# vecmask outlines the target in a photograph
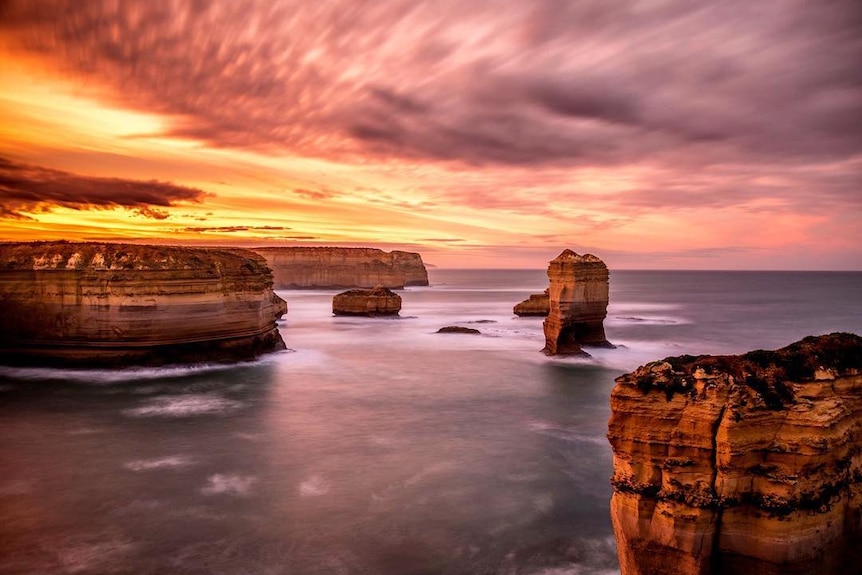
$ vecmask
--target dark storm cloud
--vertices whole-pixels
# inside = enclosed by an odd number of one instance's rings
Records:
[[[321,1],[186,2],[161,0],[142,2],[28,2],[5,2],[0,25],[19,47],[54,61],[63,71],[106,85],[122,104],[174,115],[173,134],[201,139],[220,146],[265,149],[343,159],[368,154],[483,164],[620,165],[646,161],[708,164],[728,162],[813,162],[852,156],[862,150],[862,9],[856,0],[814,3],[796,0],[690,2],[686,0],[651,2],[538,0],[531,3],[394,0],[380,3]]]
[[[199,202],[208,194],[201,190],[165,182],[85,176],[58,170],[19,163],[0,157],[0,218],[30,219],[27,213],[46,212],[55,207],[64,207],[78,210],[122,208],[133,209],[138,216],[164,220],[169,214],[163,208],[186,202]]]
[[[569,117],[635,125],[642,122],[637,109],[638,103],[635,97],[621,93],[618,89],[589,81],[580,81],[567,85],[553,79],[533,82],[530,96],[540,105],[553,113]]]

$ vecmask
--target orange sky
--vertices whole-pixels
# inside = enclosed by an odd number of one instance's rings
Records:
[[[803,4],[662,3],[460,2],[182,2],[21,2],[0,7],[0,240],[87,239],[230,245],[361,245],[414,250],[439,267],[542,267],[564,247],[598,254],[613,268],[772,269],[862,269],[862,125],[862,23],[851,2],[838,2],[809,13]]]

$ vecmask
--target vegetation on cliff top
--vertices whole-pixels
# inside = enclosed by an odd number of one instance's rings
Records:
[[[841,376],[862,369],[862,337],[851,333],[833,333],[828,335],[810,336],[778,350],[757,350],[738,356],[725,355],[677,356],[648,364],[618,379],[631,382],[644,392],[654,388],[662,389],[669,401],[676,393],[694,393],[692,382],[698,372],[704,376],[715,379],[716,385],[726,380],[722,375],[731,377],[734,383],[746,385],[755,391],[769,409],[779,409],[795,401],[790,382],[801,383],[815,381],[817,372],[821,370],[832,372],[834,376]]]

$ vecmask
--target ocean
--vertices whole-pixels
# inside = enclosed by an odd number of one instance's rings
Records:
[[[290,312],[279,325],[289,350],[244,365],[109,371],[70,371],[0,368],[0,574],[368,574],[372,575],[449,574],[593,575],[619,573],[609,514],[611,451],[605,437],[613,378],[646,362],[678,354],[733,353],[780,347],[808,335],[842,331],[862,333],[862,273],[612,271],[606,334],[618,348],[589,350],[593,358],[561,359],[543,356],[542,318],[516,318],[511,306],[548,286],[544,270],[430,270],[431,287],[405,289],[400,319],[331,317],[331,291],[282,291]],[[447,324],[478,328],[482,335],[435,334]]]

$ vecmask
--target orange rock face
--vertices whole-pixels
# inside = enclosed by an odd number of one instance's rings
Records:
[[[31,243],[0,244],[0,362],[8,364],[86,367],[113,367],[178,363],[231,361],[255,358],[262,353],[285,348],[275,322],[287,311],[285,302],[272,292],[272,277],[262,257],[247,251],[94,243],[37,242]]]
[[[544,293],[538,294],[531,294],[529,298],[515,305],[513,309],[514,314],[520,316],[534,316],[543,317],[549,315],[549,300],[548,289]]]
[[[428,286],[427,271],[419,254],[400,251],[385,252],[378,249],[364,248],[317,247],[266,247],[253,249],[265,258],[273,273],[276,289],[315,288],[344,288],[348,287],[371,288],[381,285],[395,290],[408,286]]]
[[[618,547],[622,575],[807,574],[833,575],[859,572],[862,561],[862,338],[850,333],[807,338],[775,352],[758,351],[739,356],[684,356],[651,363],[617,379],[611,398],[612,413],[608,435],[615,455],[611,512]]]
[[[390,316],[399,314],[402,301],[399,295],[384,287],[379,286],[372,290],[350,290],[333,296],[333,314],[338,315],[367,316]]]
[[[549,355],[579,354],[585,355],[580,345],[611,346],[605,337],[603,321],[606,316],[609,294],[608,269],[602,260],[590,254],[580,255],[565,249],[558,257],[551,261],[547,272],[550,282],[549,293],[549,313],[543,324],[546,342],[544,352]]]

